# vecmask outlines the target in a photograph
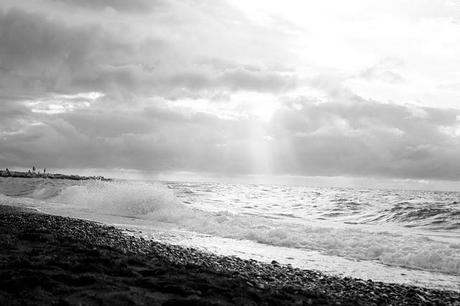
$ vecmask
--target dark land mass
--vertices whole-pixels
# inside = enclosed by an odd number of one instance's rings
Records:
[[[354,279],[327,276],[319,272],[298,269],[276,263],[266,264],[255,261],[209,254],[190,248],[185,248],[129,236],[118,229],[93,222],[64,217],[47,215],[9,206],[0,206],[0,305],[236,305],[460,305],[460,293]]]
[[[0,170],[0,177],[5,177],[28,178],[41,178],[56,179],[79,180],[94,180],[111,181],[111,179],[105,178],[101,176],[89,176],[69,175],[61,174],[45,173],[31,172],[33,171],[26,172],[16,171],[4,170]]]

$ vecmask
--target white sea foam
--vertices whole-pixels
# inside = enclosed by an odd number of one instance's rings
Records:
[[[116,182],[91,181],[86,184],[66,187],[53,200],[55,201],[104,213],[132,216],[157,215],[166,211],[177,211],[180,205],[176,199],[172,191],[159,184]]]
[[[216,212],[204,211],[184,205],[175,196],[173,191],[159,184],[132,182],[93,182],[81,185],[66,187],[52,200],[70,206],[100,213],[137,217],[149,220],[154,224],[160,222],[167,222],[188,230],[227,238],[246,239],[269,245],[317,250],[326,254],[361,260],[375,260],[385,264],[436,271],[447,273],[460,274],[460,244],[437,241],[418,235],[406,235],[387,232],[372,232],[357,228],[344,227],[340,228],[283,222],[258,216],[250,216],[220,211]]]

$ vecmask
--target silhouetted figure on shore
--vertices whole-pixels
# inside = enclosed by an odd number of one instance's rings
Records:
[[[7,168],[6,169],[6,174],[9,176],[11,176],[10,170]]]
[[[43,173],[44,174],[46,174],[46,168],[44,168]]]
[[[32,171],[35,172],[36,170],[35,166],[33,166]]]

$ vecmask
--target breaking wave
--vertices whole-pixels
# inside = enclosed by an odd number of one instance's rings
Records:
[[[34,190],[33,197],[42,199],[51,197],[52,201],[93,212],[141,218],[156,223],[164,222],[174,224],[186,230],[227,238],[245,239],[269,245],[316,250],[329,255],[335,255],[358,260],[373,260],[389,265],[427,270],[460,275],[460,243],[436,241],[419,235],[408,235],[386,232],[372,232],[357,228],[338,228],[295,223],[270,219],[262,216],[236,214],[225,211],[210,212],[191,207],[182,203],[176,196],[174,191],[160,184],[133,182],[104,182],[94,181],[75,186],[45,187]]]
[[[82,185],[70,186],[65,188],[57,195],[53,199],[53,201],[87,209],[101,213],[114,214],[124,216],[131,216],[135,217],[149,215],[156,215],[170,211],[177,211],[180,204],[177,202],[173,192],[158,184],[139,183],[113,182],[92,181]]]

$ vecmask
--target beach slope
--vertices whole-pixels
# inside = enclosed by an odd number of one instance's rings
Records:
[[[456,292],[435,290],[347,278],[331,277],[315,271],[301,270],[275,263],[268,264],[231,257],[224,257],[184,248],[141,239],[130,236],[115,228],[87,221],[38,213],[33,211],[9,206],[0,206],[0,305],[80,305],[236,305],[433,305],[460,305],[460,294]]]

